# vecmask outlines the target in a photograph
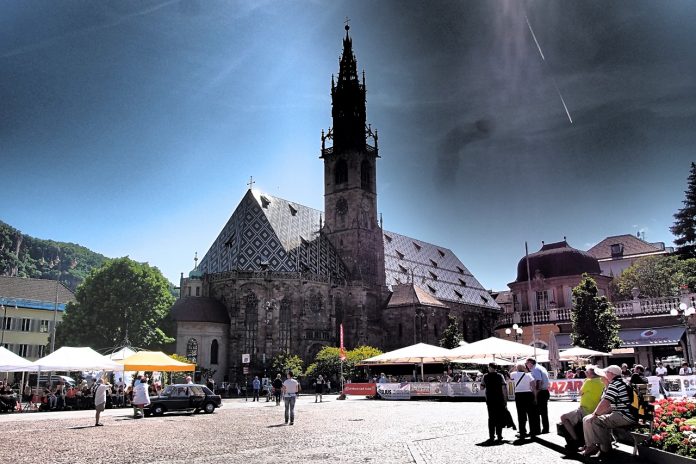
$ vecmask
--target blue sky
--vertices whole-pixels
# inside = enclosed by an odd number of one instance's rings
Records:
[[[345,17],[349,17],[358,67],[366,71],[368,120],[379,132],[378,203],[386,229],[452,249],[486,288],[504,289],[513,279],[527,240],[531,251],[567,236],[570,245],[584,250],[608,236],[644,231],[647,241],[673,241],[668,229],[681,203],[696,140],[696,31],[696,3],[685,1],[466,1],[136,1],[5,1],[0,3],[0,159],[3,184],[0,219],[32,236],[78,243],[110,257],[126,256],[158,266],[173,283],[192,268],[194,251],[203,256],[243,196],[250,175],[260,190],[323,210],[323,170],[319,155],[321,130],[330,127],[330,78],[337,72]],[[524,19],[527,15],[547,61],[542,60]],[[574,121],[570,124],[554,86],[558,86]]]

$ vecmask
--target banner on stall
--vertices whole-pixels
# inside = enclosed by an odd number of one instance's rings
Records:
[[[554,399],[575,400],[580,396],[580,392],[585,379],[556,379],[554,380],[550,380],[549,389],[550,398]]]
[[[389,400],[408,400],[411,398],[410,383],[383,383],[377,385],[377,391],[378,395],[384,399]]]
[[[376,393],[376,383],[345,383],[344,386],[343,393],[347,395],[357,395],[374,396]]]

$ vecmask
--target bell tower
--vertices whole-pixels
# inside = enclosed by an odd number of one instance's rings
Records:
[[[350,27],[345,25],[346,34],[343,40],[343,50],[339,65],[339,73],[336,81],[332,75],[331,88],[333,127],[326,133],[322,132],[322,144],[321,157],[324,161],[325,199],[325,223],[324,232],[340,255],[349,272],[351,281],[360,281],[368,285],[385,286],[384,249],[381,229],[377,215],[376,165],[378,155],[377,134],[366,122],[366,91],[364,70],[360,81],[357,70],[357,61],[352,49],[352,40],[349,34]],[[333,142],[331,147],[326,146],[329,140]]]

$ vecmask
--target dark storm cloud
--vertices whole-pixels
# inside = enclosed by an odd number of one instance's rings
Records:
[[[435,184],[448,189],[456,180],[461,158],[467,155],[466,149],[468,145],[490,137],[495,125],[492,120],[487,118],[483,118],[474,122],[455,126],[445,136],[437,155],[438,157],[437,162],[438,168],[436,175]]]

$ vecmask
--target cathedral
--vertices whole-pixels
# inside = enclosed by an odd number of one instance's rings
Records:
[[[215,370],[215,381],[238,381],[246,375],[260,375],[270,366],[271,358],[280,353],[298,355],[308,364],[324,346],[338,346],[342,324],[346,349],[366,344],[387,351],[421,342],[437,345],[451,315],[455,316],[467,342],[490,336],[501,308],[450,249],[383,229],[377,210],[378,135],[367,122],[365,73],[359,76],[348,25],[337,78],[331,80],[333,126],[321,135],[321,157],[324,164],[324,212],[250,188],[206,254],[189,274],[181,277],[181,295],[170,311],[177,324],[177,351],[202,367]]]

